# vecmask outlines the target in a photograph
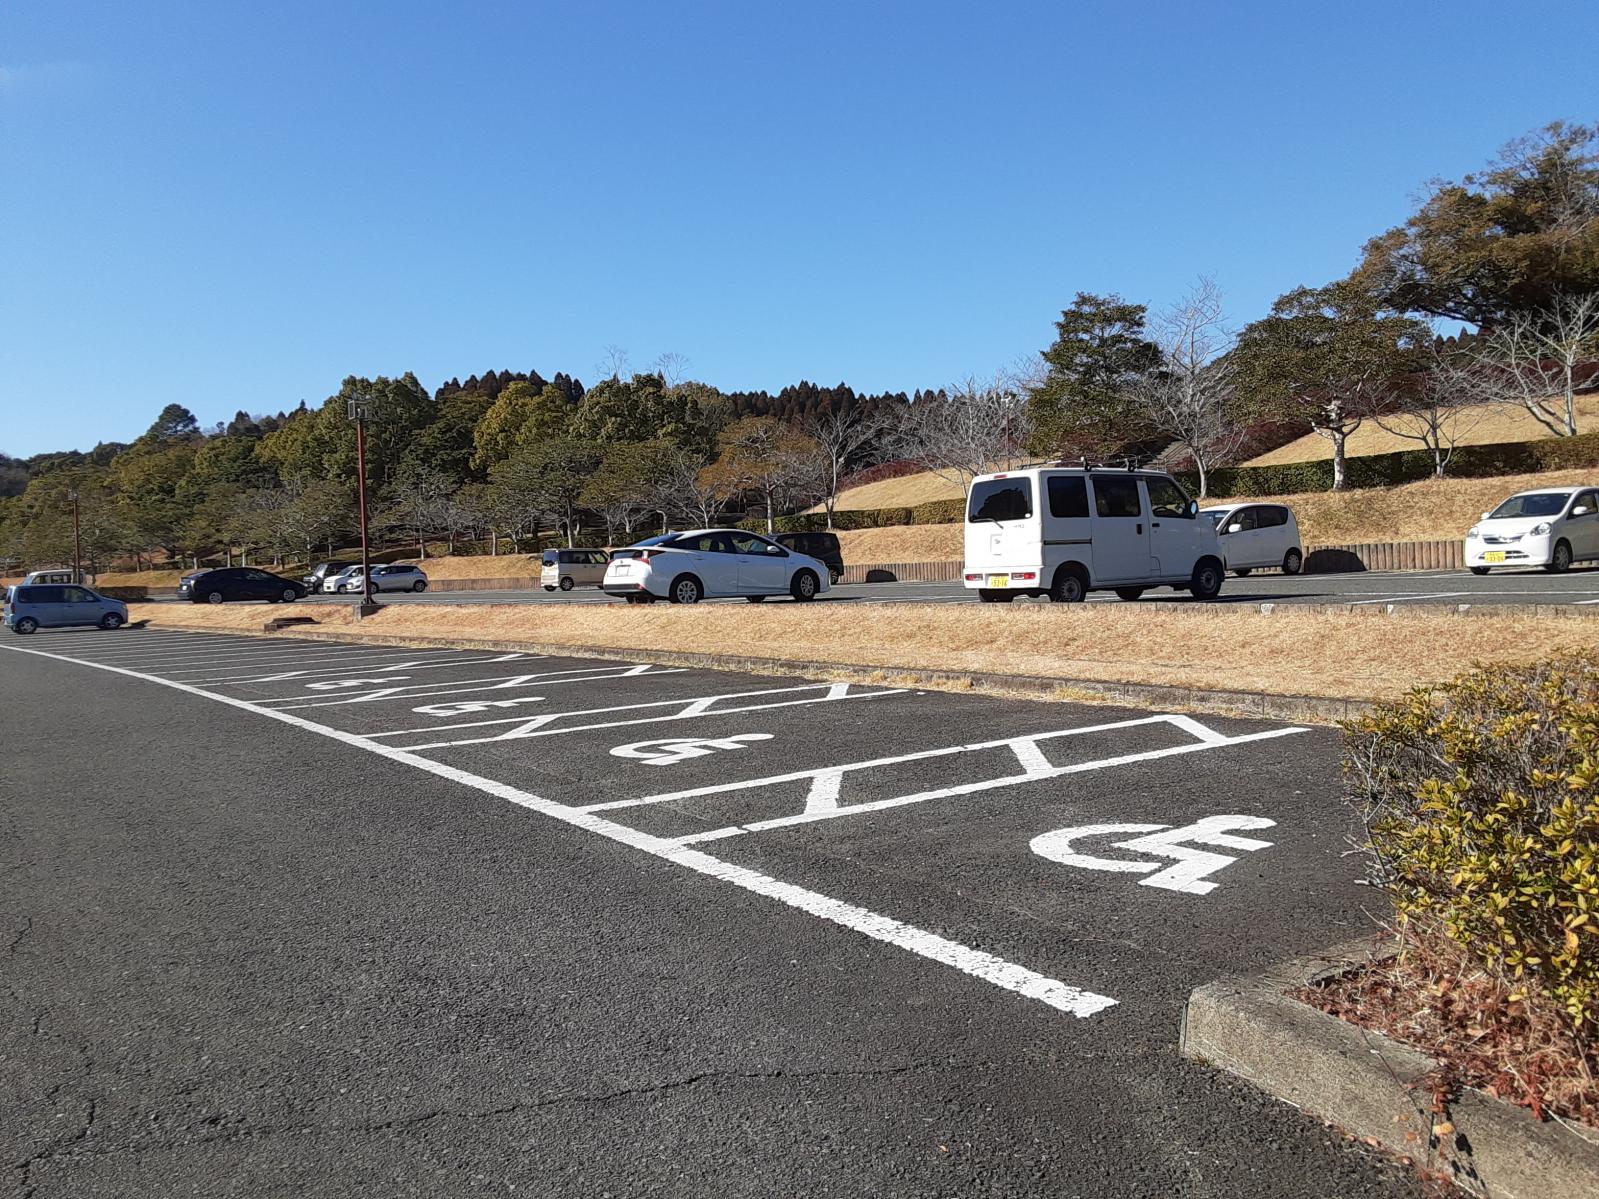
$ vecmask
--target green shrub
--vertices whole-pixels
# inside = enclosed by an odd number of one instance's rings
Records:
[[[1599,654],[1584,650],[1538,664],[1477,669],[1441,686],[1421,689],[1346,724],[1346,767],[1369,832],[1370,861],[1404,924],[1423,936],[1442,935],[1460,946],[1485,968],[1538,984],[1585,1039],[1592,1039],[1599,1019]]]

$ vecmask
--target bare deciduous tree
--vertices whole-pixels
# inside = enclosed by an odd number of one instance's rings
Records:
[[[911,460],[927,471],[969,490],[973,478],[1001,465],[1008,465],[1021,455],[1030,431],[1027,392],[1018,386],[1013,372],[1006,372],[984,382],[970,376],[941,397],[922,400],[910,406],[893,442],[898,456]]]
[[[1235,366],[1226,356],[1235,341],[1225,324],[1221,292],[1212,280],[1202,277],[1195,288],[1152,321],[1153,340],[1161,351],[1162,365],[1133,380],[1128,397],[1146,425],[1184,447],[1193,459],[1199,480],[1198,498],[1207,497],[1209,469],[1240,446],[1246,425],[1236,414]]]
[[[1459,353],[1444,351],[1435,344],[1429,352],[1430,359],[1425,373],[1418,382],[1413,399],[1395,413],[1375,415],[1374,422],[1383,430],[1399,438],[1418,442],[1433,455],[1435,477],[1442,478],[1455,450],[1463,438],[1486,418],[1487,408],[1475,399],[1475,373],[1467,359]]]
[[[832,530],[840,482],[847,468],[863,448],[878,441],[892,426],[892,417],[882,407],[868,409],[858,406],[843,410],[829,409],[815,413],[801,423],[801,430],[816,446],[815,465],[819,475],[828,528]]]
[[[1478,339],[1471,381],[1479,401],[1525,410],[1544,428],[1556,436],[1574,436],[1578,432],[1575,399],[1577,389],[1592,383],[1597,373],[1589,363],[1599,352],[1599,293],[1559,295],[1546,309],[1516,314]]]
[[[661,512],[663,528],[670,528],[674,520],[683,522],[686,526],[703,528],[715,526],[725,507],[724,492],[715,479],[708,476],[703,461],[688,453],[680,452],[666,459],[653,477],[650,498],[651,507]]]
[[[675,351],[666,351],[657,356],[651,366],[652,371],[660,376],[668,388],[676,387],[685,380],[691,364],[688,357]]]

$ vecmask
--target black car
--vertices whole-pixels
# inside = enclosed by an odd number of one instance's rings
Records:
[[[840,543],[836,534],[831,532],[777,533],[772,539],[782,546],[820,561],[828,567],[831,583],[837,584],[845,568]]]
[[[269,602],[290,602],[307,596],[307,589],[303,584],[257,568],[231,567],[208,571],[183,578],[178,587],[178,598],[214,604],[242,600],[265,600]]]
[[[350,561],[331,560],[317,563],[302,580],[309,593],[320,593],[324,588],[326,581],[358,563]]]

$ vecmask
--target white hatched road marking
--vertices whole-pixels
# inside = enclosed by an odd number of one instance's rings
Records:
[[[306,702],[283,702],[302,698],[293,696],[260,700],[261,705],[273,704],[284,710],[364,703],[383,700],[428,698],[436,696],[511,689],[528,686],[552,686],[564,682],[583,682],[682,673],[689,668],[668,668],[642,664],[628,667],[594,667],[456,681],[475,685],[425,684],[386,688],[343,699]]]
[[[626,845],[705,876],[778,901],[881,942],[890,944],[1078,1017],[1088,1017],[1117,1004],[1115,999],[1045,976],[1020,965],[897,920],[772,877],[546,799],[520,789],[331,726],[159,676],[46,651],[0,645],[5,650],[81,665],[137,678],[277,720],[491,795],[545,816]]]
[[[799,771],[750,780],[718,784],[585,806],[587,812],[612,811],[714,795],[751,791],[808,779],[812,781],[802,812],[719,828],[675,838],[676,843],[688,845],[805,823],[877,811],[1117,766],[1286,736],[1308,731],[1301,727],[1287,727],[1236,736],[1220,733],[1183,714],[1167,714],[904,754],[838,766]],[[998,749],[1009,749],[1023,771],[972,782],[854,804],[839,803],[843,777],[847,774],[910,762]],[[1167,724],[1196,738],[1192,743],[1059,766],[1051,764],[1040,743],[1083,734]]]
[[[361,667],[354,665],[303,670],[292,670],[264,675],[239,676],[235,675],[189,680],[194,682],[214,685],[248,683],[268,683],[292,681],[323,675],[353,676],[367,670],[379,672],[404,669],[424,670],[470,664],[497,663],[518,660],[530,660],[544,656],[508,653],[500,655],[452,660],[447,657],[410,658],[399,660],[378,660]],[[187,674],[195,671],[178,671],[173,674]]]
[[[864,700],[904,693],[905,689],[890,689],[868,692],[855,691],[850,683],[826,683],[687,699],[679,699],[557,713],[545,713],[532,717],[516,717],[426,729],[395,730],[370,735],[376,737],[430,734],[451,729],[511,724],[515,727],[494,735],[462,739],[423,742],[403,747],[412,752],[506,741],[601,729],[767,710],[843,700]],[[639,718],[598,722],[555,728],[546,727],[567,718],[676,706],[680,711]],[[825,693],[810,698],[718,708],[713,706],[722,700],[794,693],[821,691]]]
[[[1352,606],[1356,606],[1396,602],[1425,601],[1468,596],[1476,593],[1465,591],[1455,591],[1457,592],[1387,595],[1376,598],[1350,601]]]

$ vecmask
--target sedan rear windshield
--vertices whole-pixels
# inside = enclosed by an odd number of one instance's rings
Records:
[[[1504,502],[1490,514],[1489,519],[1499,519],[1529,517],[1547,517],[1559,515],[1564,509],[1571,493],[1542,493],[1514,496]]]
[[[670,546],[676,543],[677,534],[665,534],[642,540],[631,547],[616,550],[611,553],[612,560],[635,558],[639,549],[657,546]]]
[[[1033,512],[1032,487],[1030,478],[1022,477],[1011,479],[998,479],[979,482],[973,485],[969,503],[968,521],[1005,521],[1031,518]]]

